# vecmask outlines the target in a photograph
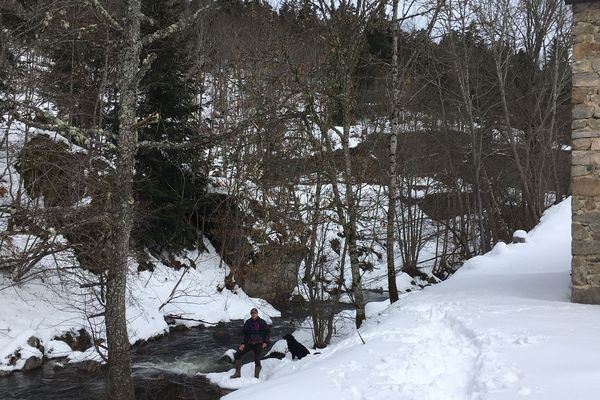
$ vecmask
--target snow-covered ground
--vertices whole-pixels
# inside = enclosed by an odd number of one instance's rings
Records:
[[[188,252],[179,260],[188,266],[192,259],[197,268],[175,270],[166,266],[156,259],[151,260],[156,267],[153,272],[147,271],[137,272],[137,265],[132,260],[128,281],[128,292],[127,313],[129,340],[133,343],[167,333],[169,329],[164,317],[170,315],[182,317],[177,323],[183,325],[213,324],[222,321],[248,318],[250,308],[258,307],[263,318],[277,317],[281,314],[264,300],[249,297],[240,289],[233,291],[223,288],[224,277],[230,272],[228,266],[222,262],[208,241],[204,244],[210,252],[200,253],[194,251]],[[49,358],[66,357],[73,362],[90,359],[99,360],[99,356],[93,348],[85,352],[72,351],[65,343],[54,339],[66,332],[75,332],[83,328],[101,338],[105,337],[102,317],[88,317],[99,311],[95,297],[88,288],[81,288],[80,284],[89,282],[90,275],[78,269],[77,275],[69,275],[56,269],[55,260],[50,259],[47,267],[42,259],[40,268],[48,267],[47,272],[17,287],[12,285],[8,278],[0,275],[0,318],[0,371],[22,370],[28,357],[42,357],[40,350],[27,344],[28,339],[33,336],[39,339],[44,347],[44,355]],[[11,355],[16,354],[20,355],[16,361],[10,362]]]
[[[241,379],[228,379],[232,372],[208,374],[209,379],[223,387],[240,388],[225,399],[315,399],[373,400],[377,399],[434,400],[501,399],[590,400],[599,398],[600,388],[600,306],[570,304],[570,199],[547,211],[539,226],[527,235],[527,244],[498,244],[490,253],[470,260],[449,280],[416,293],[408,294],[392,306],[384,303],[368,305],[369,317],[359,332],[366,344],[350,329],[352,320],[346,322],[346,334],[329,347],[301,360],[265,360],[259,380],[252,378],[253,364],[244,365]],[[308,347],[312,343],[306,332],[300,331],[295,336]]]

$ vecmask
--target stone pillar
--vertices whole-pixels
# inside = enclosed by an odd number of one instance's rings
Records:
[[[573,40],[572,137],[572,166],[571,170],[572,200],[572,301],[580,303],[600,304],[600,0],[566,0],[573,5]]]

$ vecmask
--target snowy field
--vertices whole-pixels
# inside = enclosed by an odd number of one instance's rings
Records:
[[[488,254],[470,260],[449,280],[416,293],[406,295],[394,305],[369,304],[369,318],[359,332],[367,344],[362,344],[359,335],[351,330],[351,321],[346,322],[346,337],[338,340],[331,346],[301,360],[265,360],[259,380],[252,378],[253,364],[244,365],[241,379],[232,380],[227,377],[234,372],[207,374],[210,380],[224,387],[240,389],[228,395],[225,399],[313,399],[373,400],[380,399],[425,400],[524,399],[557,400],[596,400],[600,394],[600,306],[570,304],[570,199],[547,211],[539,226],[527,235],[527,243],[511,245],[499,244]],[[295,334],[308,348],[312,342],[304,330]]]

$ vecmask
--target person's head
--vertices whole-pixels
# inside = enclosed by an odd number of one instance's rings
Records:
[[[251,317],[253,319],[257,319],[258,317],[258,310],[256,308],[252,308],[250,311]]]

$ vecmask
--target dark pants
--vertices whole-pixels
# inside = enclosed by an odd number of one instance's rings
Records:
[[[261,366],[260,360],[263,352],[262,343],[259,343],[255,344],[245,344],[244,350],[238,350],[235,354],[234,358],[236,359],[234,360],[242,359],[242,358],[247,352],[252,351],[253,351],[254,355],[254,361],[256,366]]]

